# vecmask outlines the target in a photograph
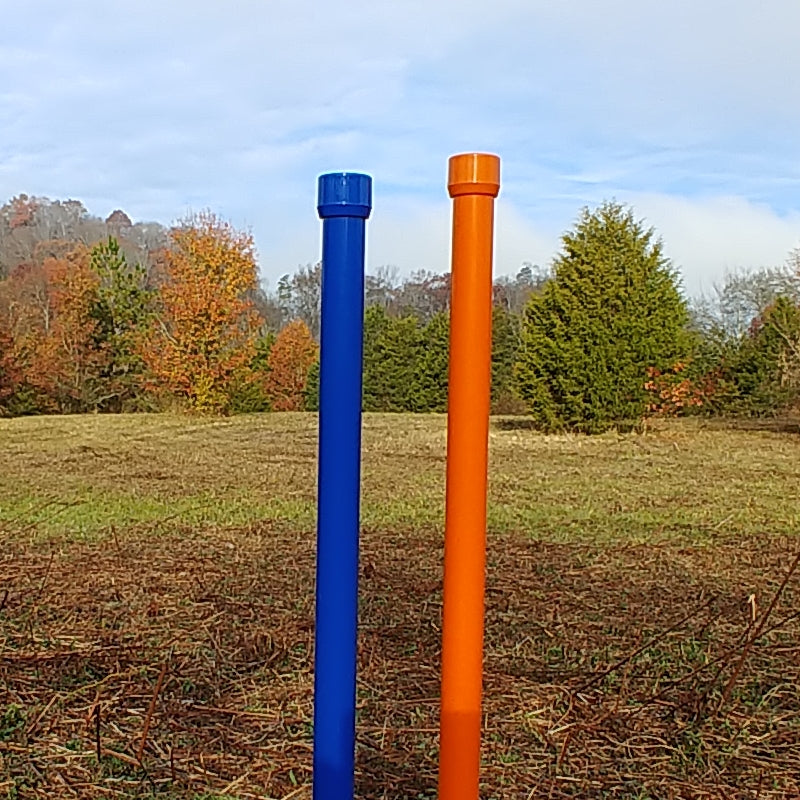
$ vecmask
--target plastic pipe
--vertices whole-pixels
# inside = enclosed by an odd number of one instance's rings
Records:
[[[448,191],[453,200],[453,218],[446,502],[440,731],[439,800],[478,800],[479,794],[487,490],[492,328],[492,263],[494,200],[500,188],[500,159],[495,155],[473,153],[453,156],[449,161]]]
[[[371,208],[371,177],[354,173],[333,173],[320,176],[318,188],[318,212],[323,221],[317,546],[314,700],[313,800],[353,800],[354,791],[355,728],[360,475],[365,227]]]

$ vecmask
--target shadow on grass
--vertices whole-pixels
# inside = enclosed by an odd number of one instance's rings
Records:
[[[716,430],[728,430],[754,432],[764,432],[794,434],[800,434],[800,418],[789,416],[770,417],[712,418],[707,421],[705,427]]]
[[[782,433],[796,435],[800,434],[800,417],[787,415],[772,417],[692,417],[684,420],[688,423],[692,422],[707,430]],[[518,417],[496,417],[492,419],[492,425],[497,431],[540,431],[539,427],[532,417],[520,416]],[[623,420],[616,423],[613,427],[618,433],[645,432],[648,425],[640,420]]]
[[[501,417],[492,419],[492,425],[497,429],[503,431],[532,430],[538,430],[536,423],[531,417]]]
[[[498,431],[543,431],[532,417],[498,417],[492,419],[492,424]],[[620,420],[609,426],[609,430],[614,430],[618,433],[623,434],[643,431],[643,420]],[[606,433],[606,428],[596,430],[588,428],[583,429],[579,428],[562,431],[572,433],[590,435],[594,433]]]

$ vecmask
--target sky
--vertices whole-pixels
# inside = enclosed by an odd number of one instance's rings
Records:
[[[272,287],[279,276],[320,258],[320,225],[315,208],[317,176],[325,171],[362,170],[374,178],[374,207],[368,227],[368,271],[394,264],[403,275],[420,268],[440,272],[449,268],[450,203],[446,190],[447,158],[458,152],[491,151],[502,158],[502,188],[497,204],[495,273],[514,275],[525,262],[548,267],[582,210],[612,199],[631,205],[636,216],[657,231],[689,294],[707,292],[727,271],[783,264],[800,241],[800,4],[797,0],[365,0],[70,0],[0,0],[0,203],[19,193],[78,200],[99,217],[121,207],[135,221],[172,222],[207,208],[254,234],[263,282]]]

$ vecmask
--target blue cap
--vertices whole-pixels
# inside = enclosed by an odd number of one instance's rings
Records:
[[[371,194],[372,180],[369,175],[357,173],[328,173],[320,176],[318,183],[318,213],[321,218],[336,217],[349,217],[368,218],[371,210]]]

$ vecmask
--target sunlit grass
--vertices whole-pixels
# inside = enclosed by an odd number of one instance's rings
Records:
[[[309,414],[267,414],[218,419],[157,415],[46,417],[0,420],[0,528],[4,533],[93,537],[131,526],[164,529],[187,525],[236,526],[271,520],[312,532],[315,522],[317,416]],[[800,531],[800,504],[795,500],[800,471],[800,438],[796,434],[751,430],[728,430],[694,421],[663,423],[645,434],[586,436],[545,436],[508,422],[491,428],[489,531],[515,531],[546,540],[646,540],[681,537],[695,541],[727,535]],[[443,415],[368,415],[364,415],[363,450],[362,519],[364,527],[442,527],[444,514],[446,419]]]

